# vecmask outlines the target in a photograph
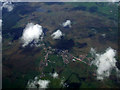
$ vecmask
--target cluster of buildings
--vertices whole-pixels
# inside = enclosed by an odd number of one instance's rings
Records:
[[[62,57],[63,61],[66,64],[70,63],[70,62],[76,62],[76,61],[79,61],[88,65],[90,65],[90,62],[93,59],[91,57],[87,57],[88,56],[88,54],[85,54],[85,55],[79,55],[79,57],[74,56],[72,54],[70,54],[68,50],[52,49],[52,47],[49,47],[47,48],[47,47],[42,48],[44,49],[44,52],[46,53],[44,57],[44,60],[42,60],[42,63],[40,62],[40,64],[43,64],[39,66],[48,66],[48,62],[56,63],[49,59],[49,55],[52,54],[56,53],[58,55]],[[85,59],[87,59],[85,60]],[[87,61],[86,61],[87,60]]]

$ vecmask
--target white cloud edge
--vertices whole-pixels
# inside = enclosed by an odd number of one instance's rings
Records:
[[[4,7],[5,8],[9,11],[7,12],[11,12],[13,10],[14,6],[12,3],[12,1],[8,0],[10,1],[6,0],[5,0],[0,1],[4,3],[1,5],[0,6],[1,11]]]

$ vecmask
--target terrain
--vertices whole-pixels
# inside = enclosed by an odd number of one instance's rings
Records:
[[[3,45],[2,49],[3,54],[2,59],[3,57],[3,88],[14,88],[18,87],[22,88],[26,88],[27,84],[30,79],[34,79],[35,76],[41,76],[41,79],[49,79],[51,82],[48,88],[78,88],[76,89],[83,88],[119,88],[119,83],[120,85],[119,78],[115,77],[114,73],[108,78],[104,79],[104,81],[100,81],[96,79],[95,70],[95,66],[90,66],[90,62],[94,59],[91,57],[90,50],[91,48],[95,48],[99,52],[104,52],[106,48],[111,47],[118,51],[118,8],[117,3],[113,4],[109,3],[69,3],[71,2],[65,3],[53,3],[47,2],[49,3],[14,3],[14,10],[11,12],[7,12],[7,10],[3,8],[3,27],[2,31],[3,39]],[[24,29],[27,23],[31,22],[36,23],[42,25],[43,29],[45,35],[40,47],[32,47],[28,45],[27,47],[23,48],[20,39],[22,35]],[[59,28],[64,34],[61,40],[56,40],[52,39],[51,34]],[[67,19],[71,20],[72,24],[72,28],[65,28],[60,25]],[[50,74],[56,72],[59,74],[58,79],[53,79]],[[116,57],[117,61],[117,65],[120,69],[120,60]],[[61,81],[62,81],[70,87],[60,85]],[[74,62],[73,59],[77,59]],[[81,61],[86,61],[84,62]]]

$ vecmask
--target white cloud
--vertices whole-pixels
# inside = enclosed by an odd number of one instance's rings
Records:
[[[118,2],[120,0],[106,0],[109,2]]]
[[[9,12],[12,11],[14,6],[10,0],[5,0],[1,1],[4,2],[1,7],[1,9],[4,8],[6,8]]]
[[[97,66],[97,72],[96,70],[97,78],[98,80],[102,80],[106,77],[109,77],[111,73],[112,70],[115,69],[117,73],[119,71],[116,65],[116,61],[117,62],[115,58],[116,54],[116,50],[113,49],[109,47],[109,48],[106,49],[105,53],[101,54],[96,53],[94,49],[91,49],[92,56],[94,53],[95,59],[96,60],[92,61],[92,65],[93,64]]]
[[[48,80],[39,80],[38,83],[41,89],[42,88],[47,88],[49,83],[51,82]]]
[[[67,26],[71,27],[71,21],[69,20],[65,20],[67,21],[62,24],[64,26],[62,27],[67,27]]]
[[[105,38],[106,36],[106,34],[100,34]]]
[[[21,39],[23,43],[22,47],[23,46],[24,47],[31,43],[33,40],[34,42],[32,43],[36,44],[42,39],[44,34],[43,33],[42,26],[38,24],[28,23],[26,27],[23,32],[23,34],[21,38]]]
[[[96,54],[96,50],[93,48],[91,48],[90,52],[93,57],[95,57]]]
[[[52,75],[53,78],[58,78],[58,73],[56,72],[55,71]]]
[[[61,31],[59,30],[58,30],[51,35],[53,38],[54,39],[61,39],[61,38],[63,35]]]
[[[27,88],[43,88],[44,89],[48,88],[48,86],[50,82],[49,80],[44,80],[38,79],[38,76],[36,80],[36,76],[34,80],[29,80],[27,84]],[[37,86],[38,86],[39,87],[37,87]]]

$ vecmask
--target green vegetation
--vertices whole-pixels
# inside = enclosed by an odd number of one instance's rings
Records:
[[[48,66],[44,67],[44,72],[49,72],[49,73],[53,72],[54,71],[52,70],[57,71],[61,68],[64,67],[64,63],[63,62],[62,57],[55,55],[49,55],[48,60],[52,61],[50,62],[48,62]]]
[[[68,3],[66,4],[70,4],[74,6],[75,7],[82,7],[86,8],[82,10],[88,11],[92,13],[99,14],[97,15],[103,16],[101,15],[106,16],[109,18],[116,20],[118,20],[117,16],[118,18],[118,6],[115,4],[110,4],[112,3],[108,4],[107,2],[92,2],[94,3],[86,2],[88,3],[84,2],[82,3]]]

